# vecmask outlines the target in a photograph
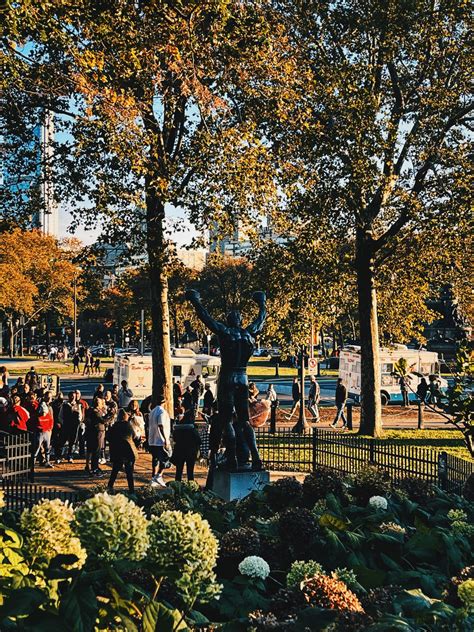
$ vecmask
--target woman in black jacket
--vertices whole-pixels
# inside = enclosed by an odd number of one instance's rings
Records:
[[[119,409],[117,420],[108,433],[108,439],[110,451],[110,457],[112,464],[112,470],[108,484],[108,489],[112,492],[115,481],[120,470],[124,468],[127,478],[129,493],[134,493],[134,481],[133,476],[134,464],[138,454],[134,439],[134,430],[129,420],[129,414],[123,409]]]

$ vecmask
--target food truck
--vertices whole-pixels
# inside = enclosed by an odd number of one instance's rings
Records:
[[[198,375],[202,376],[205,383],[209,383],[214,396],[217,391],[217,381],[219,374],[221,362],[219,357],[196,353],[190,349],[175,348],[171,352],[171,364],[173,381],[180,381],[184,389],[190,385]],[[133,393],[134,398],[143,399],[152,393],[152,355],[129,354],[124,352],[115,355],[113,380],[115,384],[120,384],[125,379]]]
[[[435,375],[442,391],[446,389],[448,385],[446,380],[440,377],[438,355],[437,353],[424,350],[409,349],[406,345],[397,344],[390,348],[381,348],[379,352],[381,375],[381,382],[380,389],[382,402],[384,405],[391,401],[402,401],[398,377],[394,373],[396,363],[402,359],[406,359],[410,389],[416,392],[422,374],[429,384],[429,375]],[[342,378],[348,392],[348,396],[356,402],[360,402],[361,382],[361,366],[360,347],[355,345],[343,348],[340,354],[339,371],[339,377]],[[416,400],[415,394],[409,389],[409,400]]]

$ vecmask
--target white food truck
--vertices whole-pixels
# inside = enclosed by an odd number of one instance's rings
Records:
[[[191,349],[172,349],[171,360],[173,381],[180,381],[184,388],[190,385],[198,375],[202,375],[204,382],[210,384],[212,392],[216,395],[217,387],[217,379],[219,374],[221,361],[219,357],[200,354],[195,354]],[[152,393],[152,355],[144,355],[121,353],[115,355],[113,382],[119,384],[125,379],[135,398],[141,400]]]
[[[409,383],[411,389],[416,390],[421,378],[414,373],[422,374],[429,384],[429,375],[436,375],[442,391],[448,387],[447,381],[439,376],[438,353],[422,350],[410,349],[404,345],[397,344],[392,348],[380,348],[381,385],[381,398],[384,405],[391,401],[402,401],[398,377],[392,374],[395,369],[395,365],[402,357],[407,363],[407,369],[410,379]],[[339,376],[343,381],[348,391],[348,396],[356,402],[360,402],[361,378],[360,346],[348,346],[341,350],[339,361]],[[415,394],[409,390],[409,400],[416,400]]]

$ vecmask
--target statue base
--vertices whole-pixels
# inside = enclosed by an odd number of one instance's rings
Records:
[[[216,470],[214,474],[214,478],[212,486],[212,491],[226,501],[230,501],[244,498],[249,495],[252,491],[263,489],[270,481],[270,477],[269,472],[265,470],[257,471],[250,471],[231,472],[223,470]]]

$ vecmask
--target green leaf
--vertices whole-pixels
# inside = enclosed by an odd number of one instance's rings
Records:
[[[184,631],[189,629],[185,622],[182,618],[182,614],[177,610],[173,610],[168,608],[161,603],[155,601],[148,604],[143,614],[142,627],[143,632],[178,632],[182,630]]]
[[[344,531],[348,530],[348,524],[343,520],[329,513],[325,513],[320,517],[319,522],[320,526],[335,530]]]
[[[29,587],[25,587],[13,591],[9,598],[0,610],[0,618],[9,617],[22,616],[31,614],[43,604],[47,601],[47,595],[42,591],[37,588]]]
[[[374,570],[364,566],[354,566],[353,569],[357,576],[358,582],[366,589],[375,588],[385,584],[386,573],[380,570]]]
[[[386,615],[377,623],[372,625],[367,628],[367,632],[415,632],[420,628],[415,628],[411,626],[408,622],[401,618],[393,615]]]
[[[96,596],[91,586],[77,586],[75,590],[68,591],[61,599],[59,611],[64,620],[73,632],[88,632],[93,629],[98,610],[98,606]]]
[[[430,609],[433,602],[419,589],[414,589],[405,591],[395,598],[394,603],[396,606],[396,610],[401,609],[404,615],[409,616],[415,616],[421,612]]]

